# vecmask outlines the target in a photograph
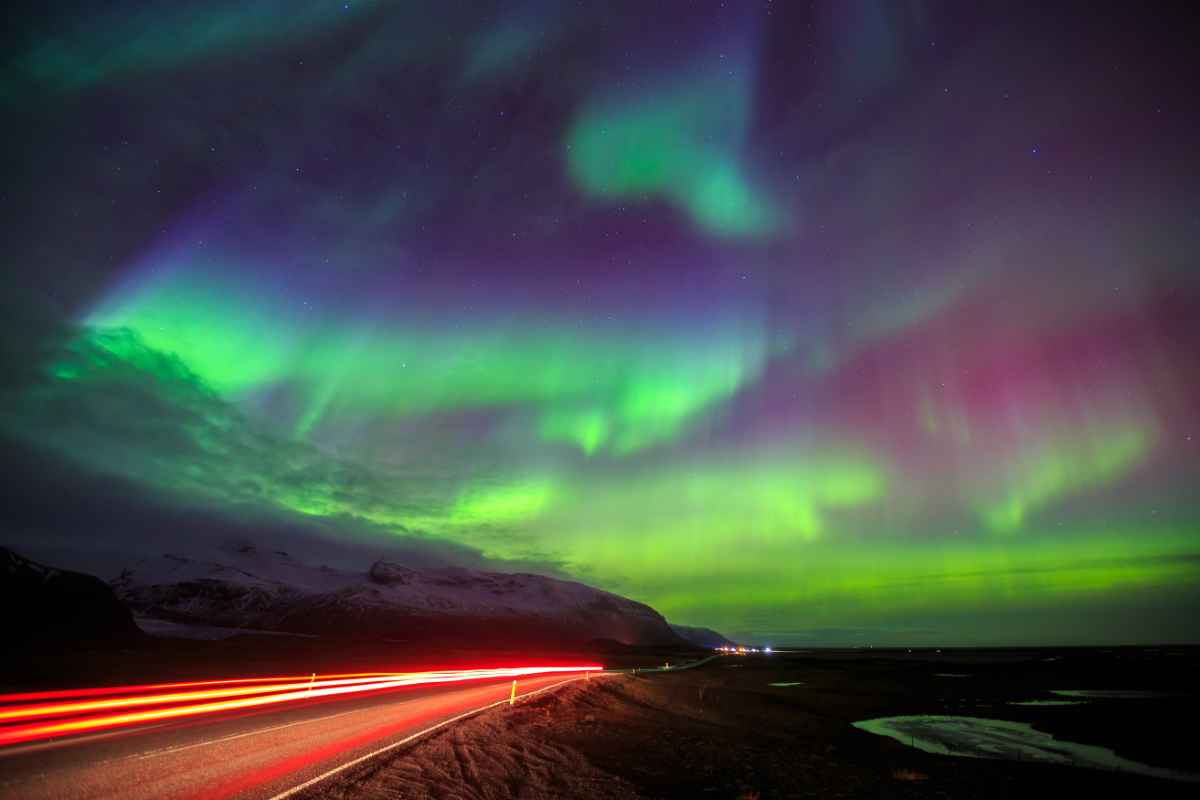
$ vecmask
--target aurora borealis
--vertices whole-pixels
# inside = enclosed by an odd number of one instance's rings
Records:
[[[21,141],[5,153],[6,265],[0,415],[13,513],[3,535],[53,562],[125,550],[202,548],[205,525],[175,536],[137,506],[205,515],[214,541],[228,524],[368,554],[396,547],[508,569],[544,569],[648,602],[672,620],[773,644],[996,644],[1196,641],[1200,636],[1200,271],[1200,165],[1189,34],[1181,21],[1131,9],[1098,19],[1089,5],[1021,10],[919,2],[474,3],[189,1],[26,4],[7,43],[0,99]],[[22,487],[24,460],[37,457],[43,486],[76,486],[114,516],[89,525]]]

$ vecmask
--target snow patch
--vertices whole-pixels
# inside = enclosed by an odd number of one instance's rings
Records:
[[[1161,768],[1122,758],[1108,748],[1059,740],[1025,723],[1001,720],[959,716],[917,715],[880,718],[852,723],[854,727],[877,735],[886,736],[925,752],[944,755],[1005,760],[1027,760],[1099,769],[1116,770],[1181,781],[1200,782],[1200,774]]]

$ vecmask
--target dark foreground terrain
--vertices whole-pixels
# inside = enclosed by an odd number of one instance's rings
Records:
[[[906,714],[954,714],[1023,721],[1063,739],[1109,747],[1125,758],[1180,770],[1200,770],[1200,759],[1186,727],[1199,707],[1191,684],[1199,654],[1189,648],[1104,650],[915,652],[831,651],[721,658],[695,670],[598,678],[473,718],[314,787],[304,796],[343,798],[602,798],[981,797],[1193,797],[1196,785],[1076,767],[935,755],[853,728],[851,722],[873,717]],[[1053,698],[1050,689],[1140,690],[1168,696],[1094,700],[1077,706],[1018,706],[1010,703]]]

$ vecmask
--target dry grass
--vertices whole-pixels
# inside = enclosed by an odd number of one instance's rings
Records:
[[[589,688],[576,686],[520,703],[514,708],[502,707],[441,730],[411,748],[377,760],[312,790],[304,797],[363,800],[403,797],[415,800],[478,800],[576,798],[591,800],[636,800],[640,794],[624,780],[595,767],[577,751],[547,735],[562,715],[573,715],[579,725],[594,725],[595,715],[577,714],[578,697]]]

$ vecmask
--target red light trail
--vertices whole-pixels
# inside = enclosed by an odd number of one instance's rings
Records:
[[[310,675],[227,679],[108,687],[95,687],[6,694],[0,694],[0,704],[45,699],[55,699],[125,694],[147,691],[212,686],[280,682],[297,682],[310,680]],[[326,674],[323,679],[359,677],[384,677],[395,673],[377,672]]]
[[[0,695],[0,737],[0,746],[43,740],[66,735],[114,729],[140,724],[313,699],[413,686],[560,673],[602,671],[602,665],[583,666],[527,667],[427,671],[403,673],[365,673],[324,676],[293,676],[93,688]],[[40,703],[36,700],[60,700],[76,698],[70,702]]]

